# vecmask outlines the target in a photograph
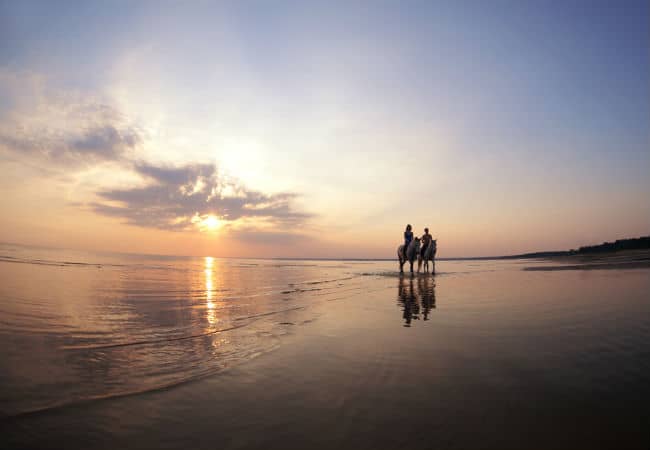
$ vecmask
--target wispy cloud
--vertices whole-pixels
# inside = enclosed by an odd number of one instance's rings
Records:
[[[50,168],[54,166],[63,166],[67,169],[91,166],[102,162],[125,160],[144,140],[144,132],[123,114],[100,99],[76,92],[53,91],[49,89],[43,78],[27,73],[16,74],[0,70],[0,92],[7,102],[0,106],[0,149],[30,163],[40,163]]]
[[[0,146],[23,157],[30,159],[39,159],[48,164],[83,166],[87,166],[106,161],[118,161],[124,158],[126,152],[135,149],[141,139],[141,135],[135,128],[109,123],[104,123],[92,127],[70,131],[17,127],[10,131],[0,129]]]

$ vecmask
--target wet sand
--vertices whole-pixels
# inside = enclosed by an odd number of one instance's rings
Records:
[[[373,449],[458,448],[648,448],[647,419],[650,415],[650,307],[647,300],[650,281],[649,270],[529,272],[519,262],[504,271],[487,262],[476,262],[452,271],[453,263],[438,263],[439,275],[397,276],[385,270],[356,277],[364,288],[350,296],[334,296],[281,316],[267,317],[258,337],[265,340],[265,329],[282,328],[285,332],[276,348],[205,379],[143,394],[77,404],[44,412],[4,420],[0,429],[9,448],[192,448],[196,449],[319,448]]]

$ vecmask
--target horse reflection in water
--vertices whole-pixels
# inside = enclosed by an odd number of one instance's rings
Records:
[[[406,277],[399,277],[398,292],[398,305],[402,308],[405,327],[410,327],[413,320],[419,320],[422,316],[422,320],[427,320],[431,309],[436,308],[435,289],[435,284],[434,277],[430,276]]]

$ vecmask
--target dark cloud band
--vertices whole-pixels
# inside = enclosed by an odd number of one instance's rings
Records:
[[[92,207],[96,213],[125,219],[128,224],[174,230],[192,228],[192,217],[202,217],[213,215],[227,221],[233,221],[244,218],[259,218],[274,225],[286,225],[300,223],[309,218],[309,214],[294,211],[290,204],[296,193],[267,194],[250,189],[221,175],[216,164],[192,164],[181,166],[158,166],[146,163],[135,164],[135,170],[140,174],[152,180],[152,184],[138,188],[105,190],[98,193],[101,198],[111,203],[94,203]]]

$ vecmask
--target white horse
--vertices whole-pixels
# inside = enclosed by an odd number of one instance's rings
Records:
[[[400,268],[400,273],[403,273],[403,266],[408,259],[410,266],[410,272],[413,273],[413,264],[419,253],[420,245],[420,238],[416,237],[411,242],[406,250],[406,254],[404,251],[404,245],[400,245],[397,250],[397,254],[399,262]]]
[[[430,260],[432,263],[432,268],[431,272],[435,274],[435,257],[437,249],[437,240],[433,239],[425,251],[423,256],[418,253],[418,273],[419,273],[424,260],[424,268],[425,274],[428,270],[428,265]]]

